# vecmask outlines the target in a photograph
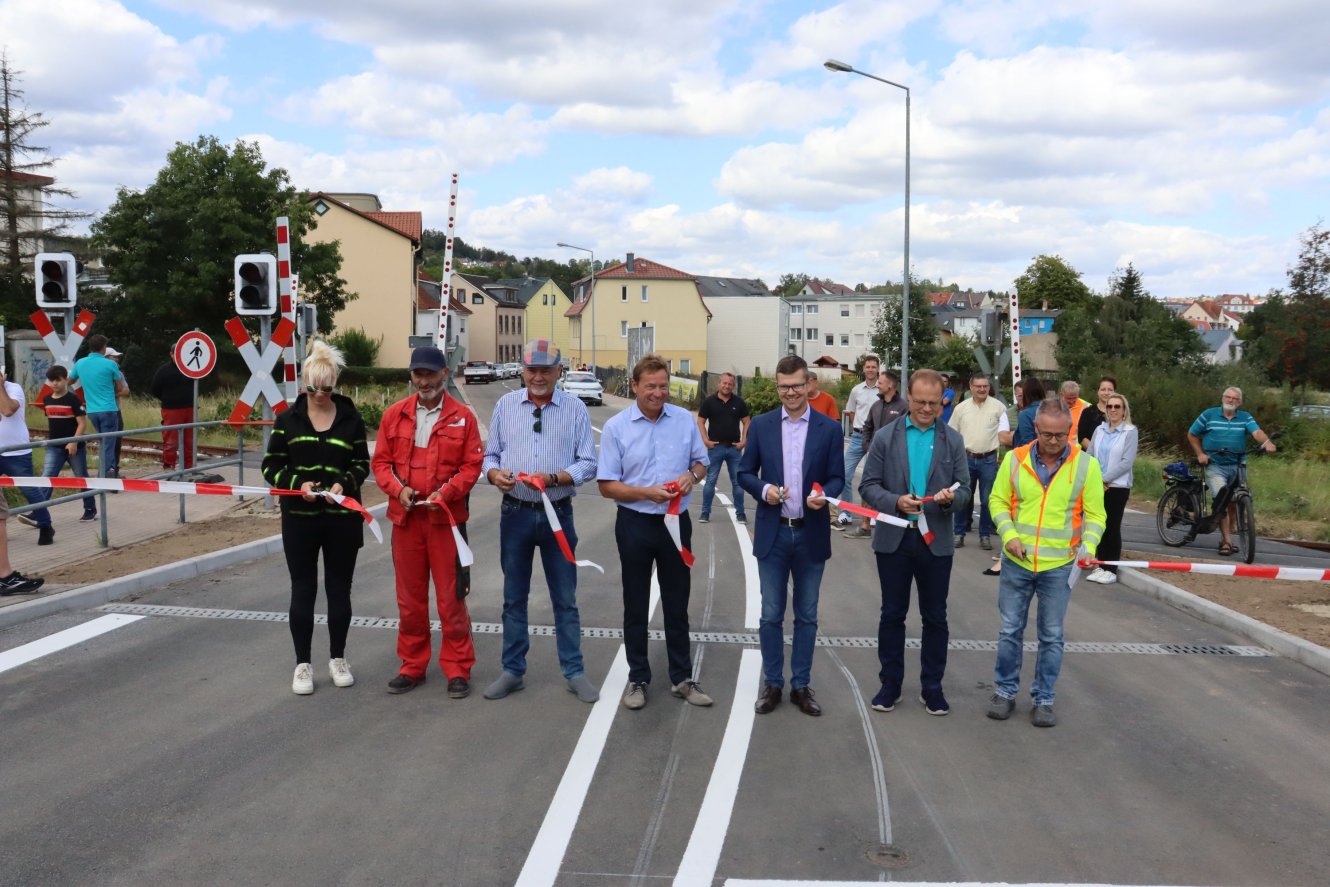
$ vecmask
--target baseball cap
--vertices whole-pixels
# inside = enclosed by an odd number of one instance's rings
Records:
[[[439,348],[431,346],[424,346],[413,349],[408,370],[412,371],[418,369],[422,369],[436,372],[444,370],[446,365],[445,357]]]
[[[522,355],[522,364],[527,367],[554,367],[560,365],[560,349],[549,339],[538,338],[528,341]]]
[[[112,347],[108,345],[104,351],[104,355],[109,358],[122,356],[122,353]]]

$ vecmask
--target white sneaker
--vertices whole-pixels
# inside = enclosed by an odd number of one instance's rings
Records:
[[[1104,571],[1100,567],[1096,567],[1083,577],[1087,580],[1085,581],[1097,583],[1101,582],[1100,576]]]
[[[346,658],[335,658],[329,660],[329,671],[332,681],[335,686],[340,688],[351,687],[354,683],[354,678],[349,668]]]
[[[308,663],[299,663],[295,670],[292,683],[292,689],[295,694],[300,695],[310,695],[314,693],[314,685],[311,665]]]
[[[1118,580],[1117,574],[1106,570],[1102,570],[1103,575],[1098,581],[1102,584],[1108,585],[1116,583]]]

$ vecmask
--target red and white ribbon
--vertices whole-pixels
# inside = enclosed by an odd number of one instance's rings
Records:
[[[680,554],[681,558],[687,567],[691,568],[695,562],[695,557],[687,547],[682,544],[680,525],[681,502],[683,495],[675,482],[669,482],[664,486],[674,495],[670,502],[664,518],[666,528]]]
[[[448,519],[458,555],[459,563],[462,567],[471,567],[474,563],[474,554],[460,530],[457,522],[447,505],[441,499],[431,500],[426,499],[415,503],[415,507],[434,508],[442,509]]]
[[[519,474],[516,479],[520,482],[528,482],[540,492],[545,514],[559,546],[566,560],[580,567],[592,567],[604,574],[604,568],[592,561],[576,559],[566,534],[562,527],[552,502],[547,494],[544,478],[539,475]]]
[[[122,492],[140,492],[176,495],[205,495],[304,496],[304,491],[254,486],[131,479],[62,477],[16,477],[0,476],[0,486],[23,487],[65,488]],[[351,497],[316,489],[312,494],[326,498],[347,509],[360,513],[378,542],[383,543],[382,531],[377,521],[360,502]]]
[[[935,539],[936,535],[930,528],[927,521],[926,514],[921,507],[917,522],[918,528],[926,544],[930,544]],[[934,501],[935,496],[927,496],[919,500],[923,503]],[[961,484],[957,482],[947,489],[954,492]]]
[[[843,501],[837,498],[826,496],[820,484],[815,483],[811,486],[813,494],[844,511],[902,527],[909,527],[912,523],[901,518],[883,513],[867,507]]]
[[[1080,563],[1084,567],[1106,565],[1154,570],[1252,578],[1300,581],[1321,581],[1330,582],[1330,570],[1258,565],[1136,561],[1104,561],[1092,559]]]

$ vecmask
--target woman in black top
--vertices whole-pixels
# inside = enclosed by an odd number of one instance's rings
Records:
[[[361,486],[370,472],[365,424],[351,399],[333,392],[344,361],[338,349],[316,339],[304,364],[305,394],[276,419],[261,469],[266,481],[274,487],[306,491],[304,497],[281,497],[283,544],[292,584],[289,621],[297,662],[291,689],[300,696],[314,693],[311,653],[319,554],[323,555],[330,641],[329,673],[335,687],[350,687],[355,682],[344,654],[351,618],[350,590],[358,551],[363,544],[363,518],[359,514],[311,492],[323,490],[359,499]]]

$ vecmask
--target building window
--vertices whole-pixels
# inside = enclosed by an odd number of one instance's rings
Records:
[[[628,325],[628,321],[624,320],[620,322],[620,333],[621,337],[626,338],[627,336]]]
[[[641,287],[641,300],[644,304],[648,302],[648,285],[643,284]]]
[[[861,333],[859,334],[855,334],[855,342],[856,346],[860,347],[864,346],[865,342],[865,335]]]
[[[863,318],[865,315],[864,306],[861,302],[855,305],[855,318]]]
[[[819,313],[819,306],[815,304],[809,304],[805,313],[810,315]]]
[[[542,305],[549,305],[549,298],[548,294],[542,295]]]
[[[850,334],[840,334],[840,345],[843,347],[848,347],[850,344]]]
[[[691,371],[691,363],[690,359],[680,359],[680,372],[684,374],[689,374]]]
[[[805,337],[806,341],[813,342],[818,341],[818,329],[815,327],[810,327],[806,329]]]
[[[480,305],[484,305],[484,299],[483,295],[477,293],[472,295],[472,304]]]
[[[628,299],[628,287],[625,285],[621,287],[621,302],[627,303]]]
[[[850,318],[850,306],[847,304],[840,304],[840,316],[844,318]]]
[[[825,344],[828,346],[833,346],[835,342],[835,338],[834,334],[826,334],[825,339]]]
[[[314,208],[317,215],[321,216],[328,212],[330,208],[327,204],[320,200],[315,204]]]
[[[790,304],[790,314],[802,314],[803,305],[798,304]]]
[[[800,341],[802,330],[797,327],[791,327],[789,337],[790,341]]]

